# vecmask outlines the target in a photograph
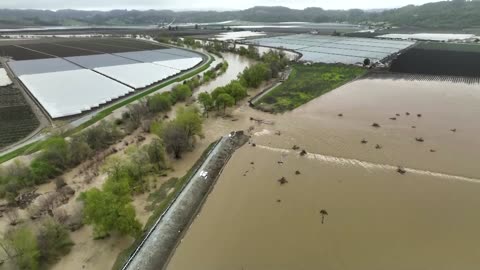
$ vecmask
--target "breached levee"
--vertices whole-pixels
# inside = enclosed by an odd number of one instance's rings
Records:
[[[335,164],[361,167],[367,170],[372,169],[393,170],[397,170],[399,166],[395,166],[386,164],[380,164],[354,159],[344,158],[325,155],[320,154],[316,153],[307,153],[302,157],[312,159],[321,160],[321,161]],[[459,181],[471,182],[476,183],[480,183],[480,179],[462,176],[448,174],[437,172],[412,168],[403,168],[407,173],[411,173],[435,177],[445,179],[451,179]],[[296,153],[294,150],[285,149],[281,148],[276,148],[257,144],[257,147],[263,149],[287,154]]]
[[[209,152],[208,156],[203,163],[196,171],[183,189],[157,221],[145,238],[126,263],[122,269],[137,270],[154,270],[163,269],[167,264],[170,257],[173,253],[185,230],[196,214],[200,209],[209,192],[220,174],[223,168],[234,152],[248,141],[249,137],[241,131],[237,132],[233,132],[227,136],[222,137],[212,150]]]

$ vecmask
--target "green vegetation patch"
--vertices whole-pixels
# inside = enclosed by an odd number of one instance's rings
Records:
[[[326,93],[366,73],[366,70],[360,67],[343,65],[323,64],[306,65],[296,64],[292,66],[292,71],[287,81],[272,90],[255,103],[256,107],[262,110],[277,113],[292,110],[308,102],[313,99]]]

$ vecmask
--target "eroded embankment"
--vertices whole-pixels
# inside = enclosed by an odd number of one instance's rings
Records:
[[[243,145],[248,141],[249,137],[240,132],[235,132],[223,137],[210,153],[203,164],[199,168],[188,182],[183,190],[160,218],[152,230],[134,254],[123,268],[131,270],[136,269],[137,270],[163,269],[166,265],[170,256],[188,225],[200,208],[210,189],[218,177],[222,169],[236,149]]]

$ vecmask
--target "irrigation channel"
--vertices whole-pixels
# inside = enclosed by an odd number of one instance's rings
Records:
[[[175,248],[182,237],[188,226],[200,209],[208,194],[221,172],[223,168],[235,150],[247,142],[249,138],[242,132],[233,132],[228,135],[221,138],[209,153],[203,163],[186,183],[179,194],[170,204],[165,211],[156,222],[152,228],[121,270],[131,270],[136,269],[140,270],[159,269],[163,269],[166,265]]]

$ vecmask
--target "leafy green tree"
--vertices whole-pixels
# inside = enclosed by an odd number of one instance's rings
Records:
[[[120,232],[121,234],[135,236],[141,231],[141,225],[136,218],[135,210],[130,203],[131,199],[129,195],[130,189],[128,185],[128,181],[124,179],[123,181],[107,181],[108,184],[105,185],[105,191],[94,188],[86,192],[82,193],[81,197],[84,201],[85,205],[84,210],[84,223],[93,225],[95,237],[105,237],[109,232],[116,231]]]
[[[180,107],[177,111],[176,119],[173,121],[184,130],[189,140],[193,139],[194,136],[203,136],[202,131],[202,123],[203,121],[200,115],[197,107],[193,106],[188,108],[184,107]]]
[[[168,153],[172,153],[176,159],[180,159],[182,154],[189,149],[189,139],[186,132],[185,132],[184,128],[177,123],[172,121],[167,124],[166,125],[162,133],[162,138]]]
[[[85,136],[85,140],[92,150],[99,151],[104,149],[115,142],[120,136],[120,133],[116,125],[112,122],[102,121],[100,124],[85,130],[82,134],[82,136]],[[132,119],[132,116],[128,117]]]
[[[156,120],[158,121],[153,121],[150,126],[150,133],[154,134],[161,138],[164,128],[164,124],[163,122]]]
[[[171,98],[166,95],[160,94],[156,94],[154,95],[148,99],[148,107],[151,112],[167,112],[171,109],[172,103],[170,99]]]
[[[12,249],[14,253],[15,263],[19,269],[24,270],[34,270],[39,269],[39,263],[40,253],[37,240],[33,232],[26,226],[22,226],[13,230],[8,231],[5,236],[6,244]]]
[[[365,58],[363,62],[364,67],[365,66],[369,66],[371,64],[371,60],[369,58]]]
[[[219,108],[223,107],[223,112],[225,115],[226,111],[226,108],[229,107],[233,106],[235,102],[235,99],[231,96],[229,94],[223,93],[225,94],[221,94],[216,98],[215,103],[218,109]]]
[[[70,166],[74,166],[79,164],[89,158],[93,153],[84,136],[73,136],[71,140],[68,145],[68,158]]]
[[[208,113],[212,108],[214,104],[214,102],[212,96],[207,92],[203,92],[199,94],[198,99],[199,101],[202,105],[207,116],[208,118]]]
[[[216,88],[212,91],[211,96],[213,100],[217,100],[215,99],[221,94],[227,93],[225,87],[218,87]]]
[[[235,106],[239,100],[241,100],[247,96],[247,89],[238,81],[233,81],[228,85],[229,91],[228,91],[230,95],[234,98],[235,102]]]
[[[147,146],[146,147],[146,151],[147,151],[150,163],[158,170],[163,170],[167,168],[167,163],[165,147],[160,139],[153,139],[151,143]]]
[[[192,95],[192,91],[189,86],[185,84],[181,84],[174,87],[172,91],[172,96],[175,101],[178,102],[178,101],[182,102]]]
[[[261,83],[261,82],[265,80],[270,79],[271,75],[271,72],[267,65],[263,63],[261,63],[245,69],[241,75],[243,77],[244,81],[247,84],[244,86],[254,88],[258,87]]]
[[[69,253],[73,244],[68,231],[63,226],[52,220],[47,220],[41,227],[38,233],[37,238],[38,245],[40,253],[39,260],[42,264],[50,264],[56,261],[61,257]]]

